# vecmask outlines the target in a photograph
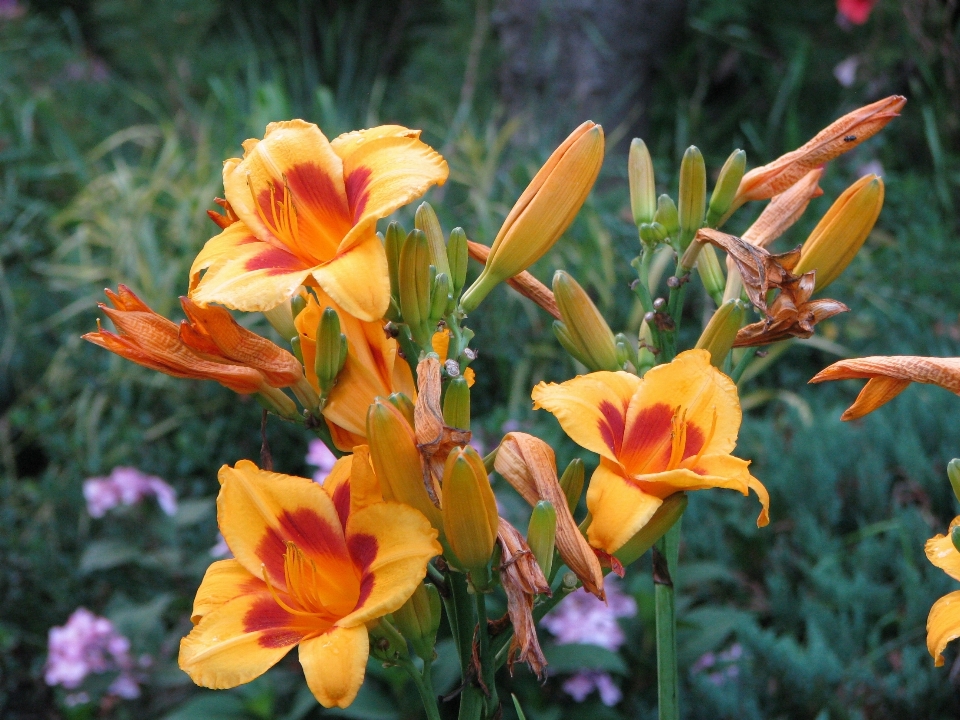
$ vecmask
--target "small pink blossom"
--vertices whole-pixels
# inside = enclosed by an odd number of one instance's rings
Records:
[[[583,702],[589,694],[595,690],[599,691],[601,702],[610,708],[622,699],[622,692],[614,683],[612,678],[608,673],[586,670],[576,673],[562,683],[563,690],[578,702]]]
[[[218,532],[217,536],[218,538],[217,542],[209,551],[210,556],[217,558],[232,558],[233,556],[222,534]]]
[[[331,471],[336,461],[336,457],[322,441],[318,439],[314,439],[309,443],[307,455],[305,461],[308,465],[313,465],[318,469],[313,473],[313,478],[316,483],[322,484]]]
[[[26,13],[26,8],[17,0],[0,0],[0,20],[12,20],[20,17]]]
[[[844,20],[855,25],[861,25],[866,23],[873,9],[876,4],[877,0],[837,0],[836,6],[839,16]]]
[[[108,689],[108,694],[128,699],[138,697],[141,691],[134,672],[135,664],[130,655],[130,644],[128,639],[117,632],[109,620],[80,607],[73,612],[64,626],[50,628],[48,640],[48,658],[44,674],[45,683],[52,686],[59,685],[69,690],[77,689],[88,675],[109,672],[119,673]],[[68,704],[79,704],[87,701],[87,693],[81,692],[68,695]]]
[[[120,505],[133,505],[148,497],[154,497],[165,514],[173,516],[177,511],[176,492],[170,485],[158,477],[146,475],[136,468],[128,467],[116,467],[108,477],[90,478],[84,481],[83,492],[87,505],[88,513],[95,518],[103,517],[110,510]]]

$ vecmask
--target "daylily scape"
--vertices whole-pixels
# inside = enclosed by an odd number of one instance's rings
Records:
[[[389,217],[448,178],[447,162],[413,130],[390,124],[328,139],[318,126],[302,120],[275,122],[224,164],[222,212],[209,211],[220,232],[206,242],[188,273],[181,323],[162,318],[122,284],[100,308],[117,330],[99,329],[84,338],[147,368],[180,378],[213,380],[239,394],[256,396],[263,407],[264,452],[259,466],[244,458],[220,468],[216,518],[232,558],[211,563],[196,594],[190,631],[180,646],[179,665],[198,686],[226,689],[252,681],[296,648],[307,686],[323,707],[348,708],[362,687],[368,659],[400,668],[418,690],[428,719],[442,716],[432,678],[438,632],[450,632],[461,682],[447,701],[459,703],[461,720],[502,717],[498,668],[523,662],[544,679],[549,666],[538,635],[538,621],[578,587],[604,602],[606,574],[635,572],[637,558],[652,553],[661,719],[678,720],[675,574],[682,516],[692,490],[725,489],[758,496],[762,529],[776,507],[737,441],[743,414],[738,385],[762,361],[756,350],[811,336],[847,306],[818,294],[852,262],[881,212],[884,190],[881,178],[866,176],[842,193],[801,248],[783,253],[767,250],[818,197],[825,164],[880,131],[906,103],[896,95],[847,114],[793,152],[747,172],[746,153],[737,149],[723,166],[708,199],[706,163],[695,146],[683,154],[676,197],[658,194],[652,159],[642,140],[632,141],[628,161],[630,207],[638,235],[629,239],[633,295],[642,310],[631,329],[612,329],[583,284],[560,268],[548,288],[535,266],[573,226],[600,173],[606,151],[603,128],[589,121],[576,128],[533,176],[494,238],[476,237],[468,227],[446,231],[429,203],[417,207],[410,231]],[[473,398],[485,391],[481,341],[469,325],[502,284],[524,296],[530,312],[542,312],[570,360],[539,375],[531,396],[542,422],[559,421],[565,450],[583,454],[559,468],[555,446],[518,427],[484,451],[474,436]],[[954,360],[868,358],[837,363],[813,380],[869,377],[868,386],[844,419],[860,416],[890,399],[912,381],[940,383],[956,391]],[[268,412],[318,438],[327,458],[318,482],[273,471],[265,429]],[[953,592],[933,606],[929,645],[939,664],[945,644],[960,634],[960,603]],[[960,580],[960,554],[952,531],[926,547],[930,560]],[[737,208],[751,201],[770,201],[741,238],[720,229]],[[699,278],[706,307],[699,330],[685,302]],[[515,491],[528,505],[521,512],[499,500]],[[615,703],[622,693],[605,674],[604,697]]]

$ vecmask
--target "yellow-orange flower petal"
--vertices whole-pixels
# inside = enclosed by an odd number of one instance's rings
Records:
[[[870,382],[862,390],[855,403],[842,414],[841,420],[852,420],[866,415],[896,396],[911,382],[918,382],[937,385],[960,395],[960,358],[939,358],[915,356],[873,356],[839,361],[824,369],[808,382],[813,383],[844,379],[869,378]]]
[[[319,703],[327,708],[336,707],[345,708],[353,702],[363,682],[369,650],[369,641],[366,628],[362,626],[349,628],[336,627],[321,635],[307,639],[300,643],[299,658],[309,688]]]
[[[545,409],[555,415],[568,436],[583,447],[611,460],[617,459],[622,441],[630,400],[643,381],[636,376],[625,372],[610,372],[602,371],[580,376],[560,384],[540,382],[533,390],[534,409]]]
[[[312,276],[323,290],[347,312],[362,320],[376,321],[383,317],[389,305],[390,285],[386,254],[382,243],[375,233],[375,226],[371,224],[365,230],[362,237],[357,238],[354,244],[341,252],[325,264],[313,269]]]
[[[214,562],[208,567],[196,596],[190,620],[196,625],[207,614],[221,607],[229,601],[241,595],[256,592],[264,592],[268,589],[262,580],[254,576],[235,559],[227,559]]]
[[[960,525],[960,517],[956,517],[950,524],[947,535],[939,534],[927,541],[925,545],[925,552],[928,559],[933,565],[943,570],[954,579],[960,581],[960,555],[953,543],[950,534],[954,527]]]
[[[614,553],[647,523],[662,503],[661,499],[645,492],[635,483],[624,476],[621,469],[614,463],[602,458],[589,483],[586,500],[592,519],[586,533],[590,544],[610,554]]]
[[[935,660],[935,666],[939,667],[944,664],[943,652],[949,642],[960,636],[960,591],[955,591],[940,598],[932,607],[927,619],[927,649]]]

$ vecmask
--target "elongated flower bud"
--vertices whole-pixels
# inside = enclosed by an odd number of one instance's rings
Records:
[[[651,157],[646,144],[640,138],[634,138],[631,143],[628,160],[628,171],[631,206],[635,224],[639,227],[652,222],[656,209],[655,175]]]
[[[430,254],[429,244],[424,233],[419,230],[413,230],[404,241],[400,254],[399,279],[400,306],[404,322],[408,324],[414,339],[422,347],[429,347],[430,335],[427,330],[429,319],[432,286]]]
[[[438,274],[443,273],[450,277],[450,268],[442,228],[436,213],[428,202],[424,202],[418,208],[415,215],[415,227],[423,232],[427,239],[430,251],[430,263],[436,267]]]
[[[669,195],[663,193],[658,199],[656,212],[654,218],[655,223],[661,224],[665,229],[668,236],[672,238],[677,238],[680,230],[679,217],[677,206]]]
[[[580,285],[566,272],[559,270],[554,274],[553,285],[554,295],[563,320],[567,336],[577,350],[576,356],[592,371],[605,370],[614,371],[620,369],[614,336],[603,317]]]
[[[269,323],[278,333],[283,339],[290,339],[298,334],[294,321],[294,317],[290,300],[286,300],[270,310],[264,311],[263,314]]]
[[[580,126],[560,145],[533,179],[507,217],[491,248],[484,268],[477,280],[466,292],[461,301],[461,309],[470,313],[496,285],[525,270],[545,254],[568,228],[591,190],[602,164],[604,152],[603,128],[588,120]]]
[[[589,368],[590,362],[588,357],[583,353],[581,348],[565,324],[561,321],[554,321],[552,327],[556,338],[567,353],[582,365]]]
[[[442,273],[438,273],[434,279],[431,295],[431,302],[429,316],[429,323],[431,327],[435,327],[446,311],[449,298],[450,283],[448,274]]]
[[[629,365],[635,366],[637,361],[637,356],[632,344],[625,334],[619,332],[615,337],[615,343],[617,358],[618,368],[624,368],[629,362]]]
[[[397,629],[410,643],[415,653],[424,660],[429,662],[433,661],[436,638],[441,618],[441,599],[437,589],[433,584],[419,584],[413,594],[401,608],[393,612],[392,616]]]
[[[958,502],[960,502],[960,459],[955,458],[947,464],[947,472],[950,483]]]
[[[527,542],[546,578],[550,577],[554,555],[556,534],[557,520],[556,510],[549,501],[541,500],[534,506],[528,527]]]
[[[497,535],[499,520],[495,498],[482,460],[472,447],[453,448],[445,462],[442,486],[443,490],[442,519],[446,537],[460,566],[469,573],[473,584],[479,589],[485,588],[490,580],[490,563]]]
[[[401,392],[394,392],[387,399],[394,407],[398,409],[407,420],[412,429],[415,425],[415,406],[411,399],[405,394]]]
[[[401,251],[406,235],[401,225],[396,222],[391,222],[387,228],[384,239],[384,244],[387,260],[391,291],[391,306],[395,311],[400,308],[400,286],[399,279],[400,257]],[[388,319],[398,321],[401,317],[394,311]]]
[[[695,345],[695,349],[707,349],[711,355],[711,363],[714,367],[721,368],[728,353],[731,349],[745,317],[745,309],[743,303],[737,299],[732,299],[723,303],[715,312]]]
[[[799,275],[816,269],[816,290],[821,291],[842,273],[862,246],[878,218],[884,200],[884,185],[882,179],[875,175],[866,175],[845,190],[823,217],[802,247],[800,260],[793,272]]]
[[[443,401],[443,413],[444,423],[450,427],[462,430],[470,430],[470,390],[468,382],[462,375],[450,381]]]
[[[571,515],[574,513],[579,503],[583,490],[585,475],[584,465],[581,459],[575,457],[567,466],[559,480],[559,483],[566,499]]]
[[[685,493],[681,492],[673,494],[666,498],[646,525],[639,531],[618,550],[613,555],[626,567],[639,558],[648,550],[679,520],[687,506],[688,500]]]
[[[435,528],[443,534],[443,521],[440,512],[431,499],[426,489],[420,456],[414,432],[406,418],[392,404],[378,397],[368,410],[366,426],[371,460],[385,499],[407,504],[423,513]]]
[[[698,230],[702,227],[706,205],[706,171],[702,155],[697,147],[692,146],[685,152],[681,163],[678,202],[679,223],[680,231],[678,244],[680,253],[687,248]]]
[[[321,393],[326,396],[336,383],[336,380],[346,361],[348,346],[346,335],[341,332],[339,317],[334,309],[328,307],[322,312],[316,335],[315,371]]]
[[[730,155],[721,170],[715,187],[711,196],[706,218],[706,225],[715,228],[731,207],[745,170],[746,160],[746,152],[738,149]]]
[[[719,306],[722,302],[726,280],[725,275],[713,246],[705,245],[701,248],[696,265],[702,282],[709,295]]]
[[[465,283],[467,271],[469,254],[468,241],[463,228],[457,227],[451,232],[447,247],[447,254],[454,299],[458,297]]]

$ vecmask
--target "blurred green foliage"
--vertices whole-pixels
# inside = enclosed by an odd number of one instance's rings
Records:
[[[218,166],[269,121],[298,115],[319,123],[328,135],[392,120],[418,128],[451,162],[451,182],[430,197],[446,226],[463,225],[475,240],[490,242],[511,204],[553,147],[546,131],[541,147],[518,146],[511,141],[522,122],[566,129],[581,118],[506,118],[497,103],[495,40],[477,46],[477,86],[461,92],[477,15],[472,3],[240,1],[142,2],[44,0],[0,24],[0,713],[4,718],[306,718],[321,715],[388,719],[417,716],[416,694],[400,675],[372,664],[362,694],[348,711],[319,713],[292,656],[259,681],[232,692],[199,691],[175,666],[177,643],[189,628],[188,612],[215,539],[216,468],[259,453],[259,408],[212,384],[176,380],[138,368],[79,340],[93,327],[101,288],[126,282],[159,311],[175,318],[190,261],[214,229],[203,212],[221,190]],[[831,2],[690,1],[685,30],[651,91],[647,141],[654,155],[660,191],[674,191],[683,148],[696,142],[714,174],[732,148],[742,147],[754,166],[798,145],[838,114],[894,91],[911,98],[902,117],[876,138],[833,165],[807,215],[779,244],[795,246],[862,166],[879,161],[887,185],[886,208],[866,246],[831,293],[854,310],[817,328],[821,342],[797,343],[742,389],[747,414],[739,448],[771,491],[773,524],[757,531],[755,501],[717,492],[693,496],[685,521],[680,575],[683,706],[689,718],[951,718],[959,713],[957,650],[947,651],[947,668],[935,669],[923,643],[929,605],[955,584],[924,560],[922,545],[958,511],[943,470],[960,445],[956,398],[936,388],[916,387],[865,421],[845,426],[836,419],[857,390],[851,385],[805,387],[814,373],[841,354],[960,354],[960,290],[955,239],[960,160],[955,19],[933,0],[879,3],[866,26],[842,28]],[[554,443],[563,464],[577,453],[548,415],[530,411],[529,390],[540,379],[564,379],[575,369],[556,343],[543,312],[502,288],[471,319],[481,351],[473,403],[484,442],[494,444],[506,422]],[[626,286],[637,241],[627,208],[625,151],[612,149],[597,189],[568,235],[533,270],[543,280],[563,266],[593,293],[615,331],[636,332],[641,318]],[[110,618],[153,663],[141,699],[67,708],[63,692],[43,684],[47,631],[81,605]],[[554,677],[542,687],[522,668],[508,684],[529,719],[656,717],[650,561],[642,559],[626,576],[641,613],[623,625],[631,641],[620,655],[594,653],[593,665],[615,673],[626,697],[611,709],[592,696],[581,706],[570,701]],[[90,519],[81,496],[82,479],[133,464],[176,485],[182,508],[170,519],[149,503]],[[306,437],[301,430],[271,421],[268,432],[278,470],[303,474]],[[736,645],[743,651],[727,675],[689,670],[698,659]],[[694,297],[685,327],[692,344],[708,300]],[[440,667],[454,665],[449,641],[440,644],[438,692],[455,689]],[[843,87],[833,73],[842,60],[855,63],[855,79]],[[573,669],[563,651],[548,649],[558,673]]]

